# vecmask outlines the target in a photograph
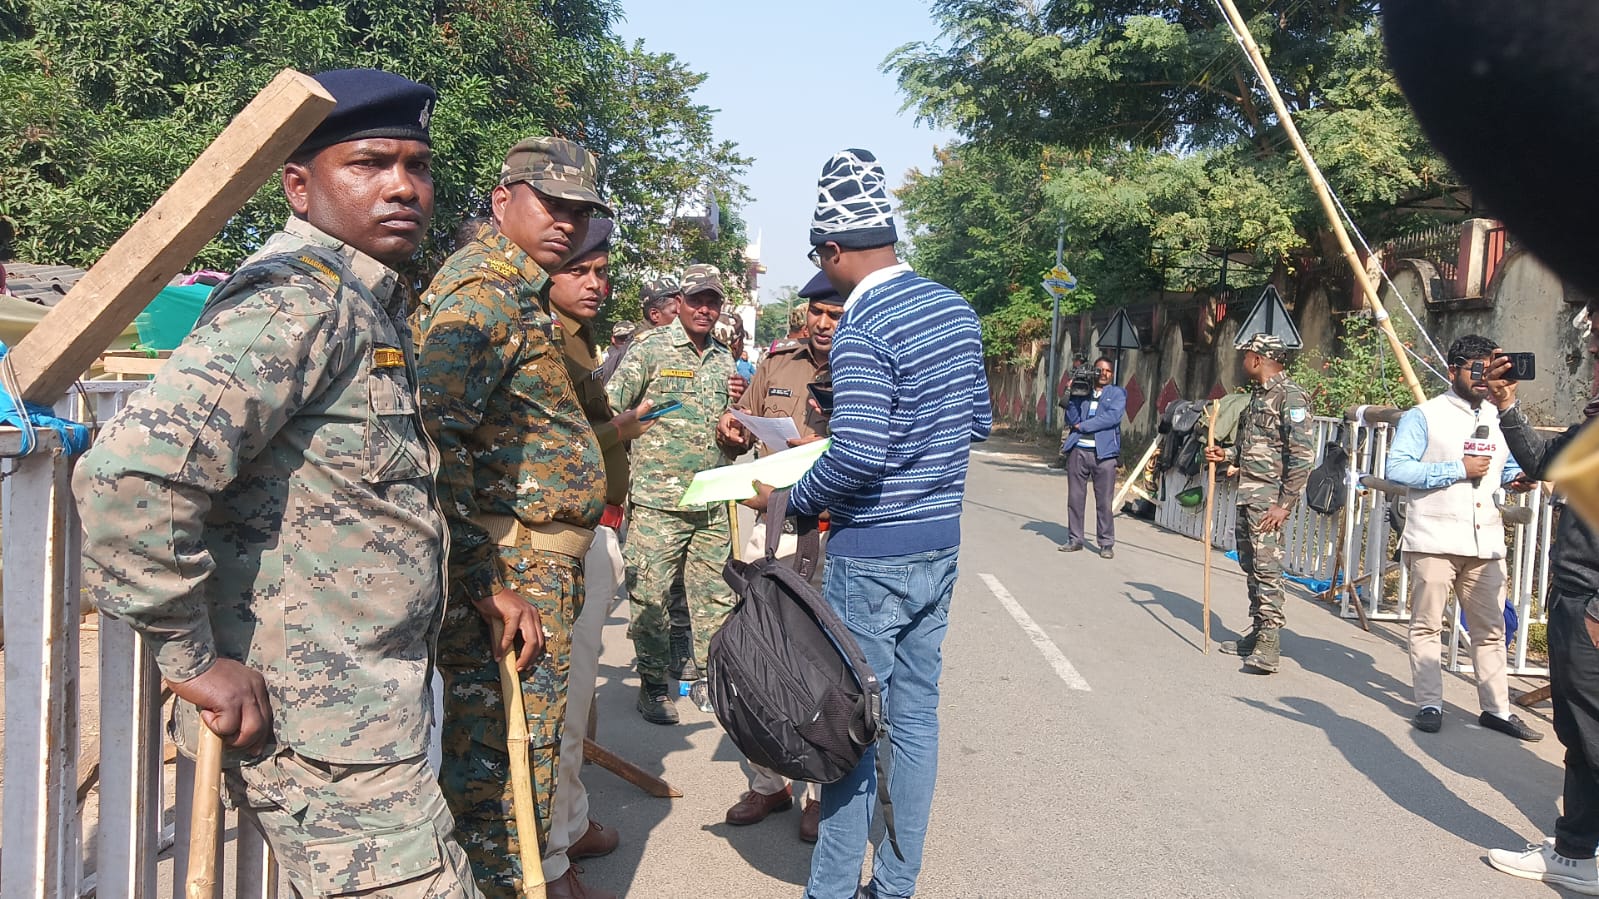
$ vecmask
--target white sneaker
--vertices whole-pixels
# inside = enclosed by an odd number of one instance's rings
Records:
[[[1539,844],[1529,844],[1526,850],[1518,852],[1509,850],[1491,849],[1488,853],[1489,863],[1496,869],[1515,876],[1559,885],[1585,895],[1599,895],[1599,867],[1594,859],[1570,859],[1556,853],[1551,839]]]

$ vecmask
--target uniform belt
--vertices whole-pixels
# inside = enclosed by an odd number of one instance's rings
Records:
[[[612,528],[613,530],[618,529],[622,526],[623,518],[623,509],[620,505],[606,504],[598,526]]]
[[[595,537],[594,530],[561,522],[551,522],[534,525],[525,524],[513,516],[479,514],[473,521],[486,530],[491,540],[499,546],[547,551],[580,560],[585,557]]]

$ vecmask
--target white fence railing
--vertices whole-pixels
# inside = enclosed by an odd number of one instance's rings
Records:
[[[1329,583],[1351,580],[1351,587],[1342,591],[1340,613],[1349,619],[1360,615],[1353,603],[1360,603],[1368,620],[1406,621],[1410,618],[1408,573],[1395,559],[1395,540],[1389,518],[1390,498],[1383,492],[1360,485],[1362,476],[1384,477],[1392,430],[1387,423],[1315,418],[1316,465],[1321,463],[1326,443],[1340,440],[1349,456],[1344,513],[1323,515],[1299,503],[1284,527],[1284,569],[1287,574]],[[1547,676],[1547,666],[1527,658],[1530,626],[1547,622],[1543,601],[1549,587],[1549,554],[1555,508],[1546,491],[1542,489],[1502,499],[1506,509],[1525,508],[1529,521],[1512,525],[1507,561],[1507,597],[1517,613],[1518,625],[1511,644],[1510,673]],[[1203,504],[1187,509],[1175,499],[1182,490],[1204,486],[1204,474],[1188,477],[1172,469],[1164,474],[1155,521],[1158,526],[1199,540],[1203,534]],[[1213,546],[1225,552],[1235,549],[1236,479],[1218,478],[1213,509]],[[1454,619],[1448,665],[1454,672],[1470,669],[1463,625],[1452,601],[1449,613]]]
[[[0,500],[3,504],[5,665],[5,790],[0,800],[5,849],[0,856],[0,899],[60,899],[93,895],[103,899],[157,899],[160,868],[171,857],[170,897],[183,897],[194,765],[179,754],[174,773],[175,789],[168,791],[161,720],[161,684],[150,650],[125,623],[99,617],[98,658],[82,658],[80,588],[81,532],[70,490],[71,463],[53,432],[40,428],[33,453],[21,455],[21,431],[0,428]],[[278,881],[263,836],[243,820],[231,842],[231,865],[223,865],[224,842],[219,841],[218,887],[227,894],[242,899],[273,899]],[[80,671],[91,664],[99,670],[98,745],[98,803],[80,802]],[[58,413],[81,420],[106,421],[143,382],[88,382],[58,407]],[[84,819],[90,805],[98,809],[93,821]],[[176,795],[170,809],[164,797]]]

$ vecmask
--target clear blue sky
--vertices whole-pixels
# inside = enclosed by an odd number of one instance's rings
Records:
[[[912,114],[898,112],[903,101],[893,77],[879,69],[887,55],[902,44],[938,37],[925,0],[816,0],[806,3],[709,0],[626,0],[618,31],[626,40],[642,39],[649,50],[675,54],[691,68],[709,75],[696,100],[716,110],[716,136],[737,142],[742,153],[755,159],[745,178],[753,198],[742,211],[752,239],[762,235],[762,300],[771,300],[782,285],[802,286],[816,271],[805,257],[810,248],[807,237],[821,165],[834,151],[852,146],[875,152],[896,188],[911,168],[931,169],[933,147],[950,142],[955,135],[916,125]]]

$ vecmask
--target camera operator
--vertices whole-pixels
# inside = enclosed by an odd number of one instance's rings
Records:
[[[1599,875],[1594,858],[1599,841],[1599,709],[1599,538],[1571,508],[1560,513],[1549,556],[1550,593],[1546,602],[1550,674],[1555,732],[1566,749],[1562,814],[1556,821],[1554,838],[1520,851],[1490,849],[1490,865],[1517,876],[1557,883],[1587,894],[1599,894]],[[1516,398],[1517,382],[1504,380],[1512,361],[1497,354],[1485,371],[1490,398],[1500,413],[1500,426],[1511,453],[1530,477],[1541,480],[1554,459],[1588,422],[1599,416],[1599,336],[1592,331],[1591,322],[1599,313],[1599,301],[1591,301],[1578,319],[1594,368],[1591,399],[1584,410],[1585,420],[1553,438],[1538,434],[1520,411]]]
[[[1107,357],[1100,357],[1091,369],[1073,373],[1072,389],[1065,405],[1067,428],[1060,453],[1067,459],[1068,489],[1068,540],[1058,551],[1071,552],[1083,549],[1085,500],[1089,481],[1093,483],[1096,507],[1096,540],[1101,558],[1111,559],[1114,555],[1114,510],[1112,506],[1121,443],[1120,426],[1126,407],[1126,391],[1113,384],[1114,365]]]

